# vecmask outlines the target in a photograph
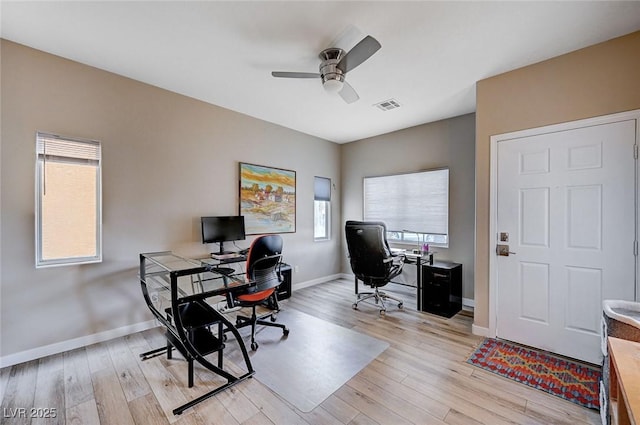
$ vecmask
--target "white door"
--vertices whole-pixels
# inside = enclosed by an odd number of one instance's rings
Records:
[[[633,300],[635,296],[635,252],[636,247],[635,166],[634,152],[636,120],[621,121],[497,142],[497,243],[509,246],[508,250],[516,254],[496,257],[497,276],[496,333],[498,337],[593,363],[601,363],[600,328],[603,299]]]

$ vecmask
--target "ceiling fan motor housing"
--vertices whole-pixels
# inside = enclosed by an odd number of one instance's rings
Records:
[[[271,73],[273,77],[282,78],[315,78],[320,77],[325,91],[338,94],[348,105],[360,99],[355,90],[345,81],[346,73],[355,68],[365,61],[381,48],[381,44],[376,39],[371,36],[366,36],[352,48],[348,53],[341,49],[334,47],[323,50],[319,55],[321,62],[319,69],[319,73],[301,72],[278,72],[274,71]]]
[[[343,86],[345,75],[342,70],[337,67],[338,64],[345,54],[344,50],[337,48],[330,48],[321,52],[319,56],[322,61],[319,68],[320,73],[324,89],[330,92],[337,92],[341,90]]]

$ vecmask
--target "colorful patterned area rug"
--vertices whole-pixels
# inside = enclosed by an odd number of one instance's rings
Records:
[[[496,339],[487,338],[481,344],[471,355],[467,362],[473,365],[573,402],[588,408],[599,409],[599,388],[598,384],[601,373],[599,368],[585,365]]]

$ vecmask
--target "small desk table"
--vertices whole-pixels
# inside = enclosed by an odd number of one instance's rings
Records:
[[[640,343],[612,337],[608,338],[610,369],[611,376],[610,381],[610,401],[611,423],[614,425],[633,425],[640,424]]]
[[[207,264],[203,261],[184,258],[171,252],[140,253],[140,266],[139,273],[142,292],[147,305],[156,318],[166,329],[171,342],[179,345],[179,350],[187,354],[209,370],[225,378],[228,382],[173,410],[174,414],[179,415],[185,410],[206,399],[250,377],[255,373],[243,341],[236,327],[221,313],[204,302],[208,298],[245,290],[255,284],[243,274],[228,275],[215,271],[217,265]],[[223,341],[227,332],[233,333],[243,356],[247,372],[236,376],[218,365],[214,365],[205,358],[206,352],[200,352],[194,341],[189,340],[187,327],[182,322],[181,308],[191,302],[198,302],[206,311],[207,316],[220,325],[221,331],[217,336],[217,340]],[[169,349],[164,347],[139,355],[144,360],[164,352]]]

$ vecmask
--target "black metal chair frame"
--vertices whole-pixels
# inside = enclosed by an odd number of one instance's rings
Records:
[[[226,336],[223,329],[223,323],[209,312],[209,306],[200,300],[195,300],[180,306],[181,321],[187,333],[187,337],[203,356],[216,352],[218,353],[218,358],[217,367],[223,369],[223,352],[225,345]],[[188,387],[193,387],[194,381],[194,357],[176,337],[168,330],[166,331],[167,343],[166,349],[167,355],[167,359],[172,359],[172,351],[175,347],[188,362]],[[172,308],[166,308],[167,321],[172,321]],[[213,333],[211,327],[217,324],[217,331]]]

